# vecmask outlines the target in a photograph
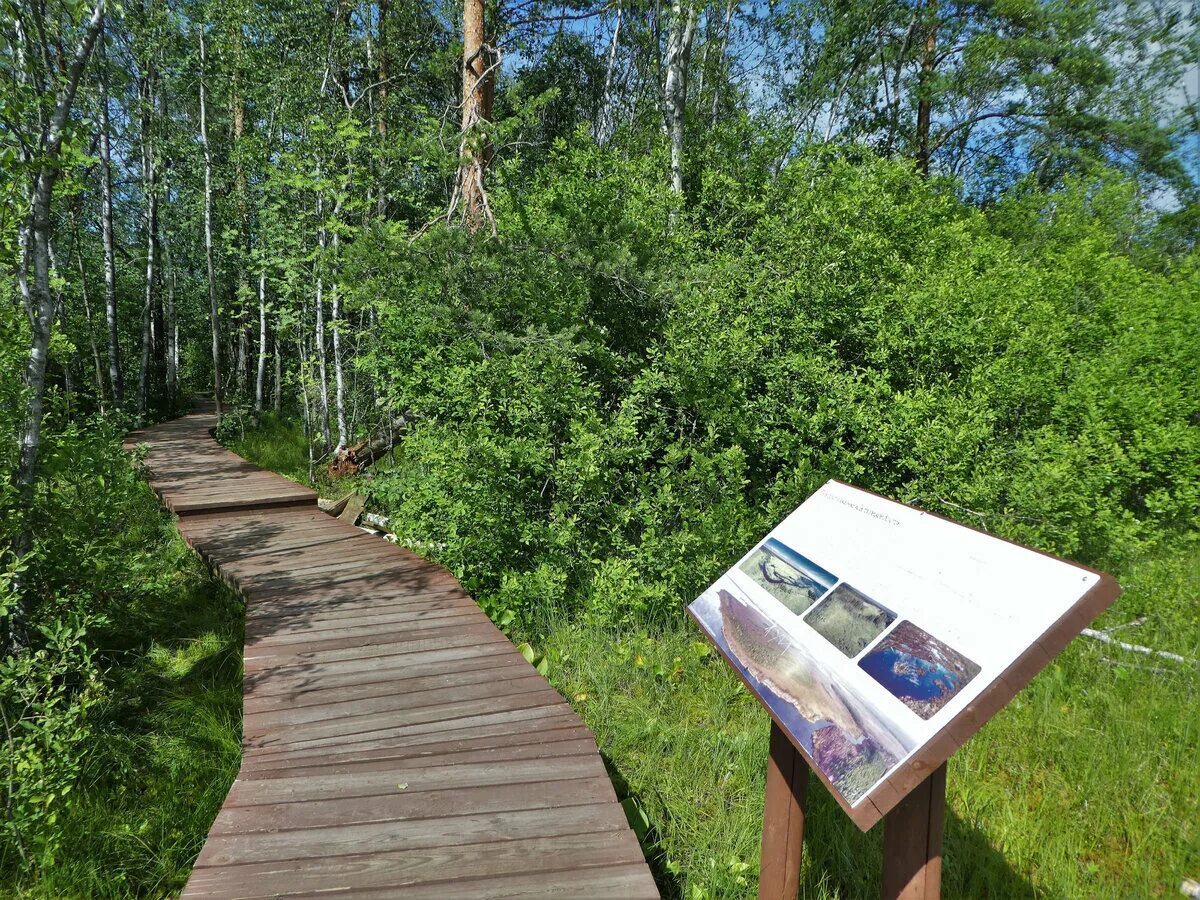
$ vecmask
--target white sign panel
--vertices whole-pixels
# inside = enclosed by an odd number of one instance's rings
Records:
[[[854,808],[933,737],[1080,600],[1100,580],[1100,575],[837,482],[826,483],[690,606],[691,613],[849,807]]]

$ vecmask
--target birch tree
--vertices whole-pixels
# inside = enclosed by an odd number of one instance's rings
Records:
[[[213,164],[211,147],[208,136],[207,113],[206,67],[207,59],[205,39],[205,27],[202,23],[197,29],[200,61],[199,96],[199,130],[204,159],[204,238],[211,333],[211,347],[213,370],[213,384],[216,413],[219,421],[223,412],[222,405],[223,399],[221,361],[221,331],[214,262],[213,235]]]
[[[692,43],[698,19],[699,9],[695,0],[672,0],[672,16],[667,48],[666,72],[663,106],[665,121],[670,143],[670,181],[672,190],[681,197],[684,190],[684,146],[688,72]]]
[[[103,16],[98,42],[100,85],[100,134],[102,203],[101,220],[104,262],[105,296],[105,311],[107,330],[109,374],[114,404],[119,408],[124,404],[124,391],[116,291],[116,271],[113,232],[113,207],[109,80],[106,46],[107,36]]]
[[[31,328],[31,341],[24,376],[26,399],[19,440],[18,465],[14,476],[20,514],[26,518],[17,534],[14,549],[19,557],[32,549],[32,535],[27,517],[31,508],[41,440],[47,360],[56,307],[50,284],[52,209],[55,188],[62,173],[62,154],[80,81],[93,53],[103,21],[104,0],[98,0],[82,24],[64,27],[62,32],[54,34],[56,22],[42,18],[27,28],[24,16],[45,17],[45,9],[20,11],[17,38],[23,45],[20,58],[26,69],[21,74],[38,93],[19,136],[23,161],[30,172],[26,187],[28,204],[21,228],[23,239],[20,285]],[[74,31],[76,35],[73,51],[65,47]],[[12,634],[8,639],[19,642],[22,635]],[[19,624],[21,611],[14,618]]]

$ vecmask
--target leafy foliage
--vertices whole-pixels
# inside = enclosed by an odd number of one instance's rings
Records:
[[[461,233],[432,230],[413,241],[403,235],[365,252],[388,258],[389,279],[361,283],[382,330],[363,364],[390,404],[412,413],[399,464],[370,480],[371,498],[401,523],[402,537],[443,543],[440,555],[488,605],[531,625],[552,610],[578,610],[601,621],[666,620],[749,540],[829,477],[844,479],[1087,563],[1120,567],[1163,534],[1190,527],[1200,502],[1196,395],[1187,373],[1200,337],[1194,262],[1151,271],[1128,254],[1134,199],[1122,180],[1082,181],[1050,196],[1031,189],[981,213],[900,165],[820,151],[798,159],[726,217],[729,178],[713,173],[692,222],[663,239],[667,203],[645,161],[623,162],[578,134],[519,196],[499,191],[500,238],[474,245]]]

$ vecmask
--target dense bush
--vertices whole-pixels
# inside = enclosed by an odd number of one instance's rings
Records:
[[[1190,525],[1200,504],[1200,403],[1193,363],[1200,348],[1200,271],[1194,258],[1166,262],[1139,243],[1140,213],[1128,186],[1116,179],[1082,182],[1052,195],[1024,189],[983,213],[902,165],[823,152],[796,159],[751,196],[727,172],[707,172],[696,208],[668,227],[670,203],[648,161],[617,159],[585,141],[560,151],[529,183],[497,192],[500,236],[475,242],[455,230],[396,235],[355,251],[362,301],[375,303],[380,331],[365,365],[386,398],[414,420],[398,465],[370,482],[374,500],[393,513],[404,538],[435,541],[445,562],[497,613],[532,622],[547,611],[576,610],[603,620],[670,616],[754,537],[829,477],[839,478],[1086,562],[1118,567],[1162,535]]]

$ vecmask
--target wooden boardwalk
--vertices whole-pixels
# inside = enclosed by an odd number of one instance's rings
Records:
[[[183,537],[246,598],[243,759],[241,769],[208,835],[183,896],[188,898],[347,897],[457,898],[514,897],[642,898],[659,896],[638,842],[629,828],[590,732],[562,697],[536,672],[444,569],[319,511],[313,491],[255,467],[223,448],[209,436],[216,416],[200,412],[129,435],[127,446],[147,444],[151,485],[178,517]]]

